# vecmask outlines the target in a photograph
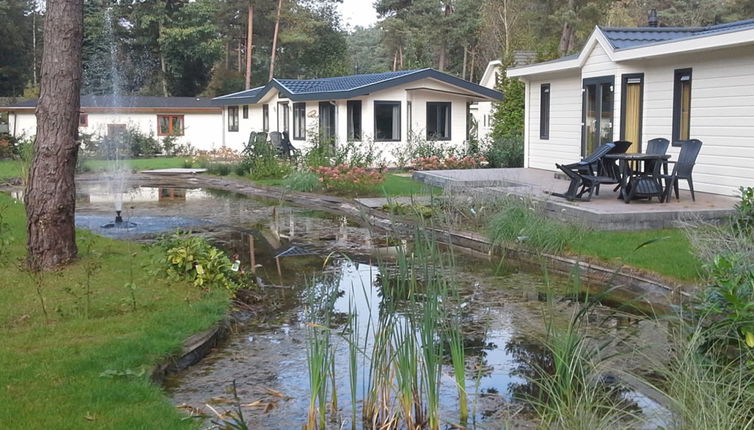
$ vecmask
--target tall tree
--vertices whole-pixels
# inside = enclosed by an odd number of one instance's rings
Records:
[[[75,211],[75,192],[74,173],[78,149],[77,135],[80,104],[81,68],[81,51],[83,35],[83,0],[48,0],[44,28],[44,47],[41,74],[41,92],[37,109],[37,132],[34,153],[25,195],[28,237],[27,242],[29,268],[36,271],[56,268],[71,261],[77,254],[74,219]]]
[[[275,25],[272,42],[271,56],[270,59],[269,76],[268,80],[272,80],[274,76],[276,54],[277,52],[277,45],[280,23],[280,19],[282,8],[282,0],[278,0],[277,10],[276,14]]]
[[[27,15],[35,7],[31,1],[23,0],[2,0],[0,4],[0,40],[0,96],[21,96],[27,82],[32,80],[32,41],[33,32],[32,23],[32,16]]]

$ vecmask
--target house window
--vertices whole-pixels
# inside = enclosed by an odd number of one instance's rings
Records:
[[[542,84],[540,90],[540,139],[546,140],[549,139],[550,119],[550,84]]]
[[[305,103],[293,103],[293,139],[300,140],[305,139],[306,117],[306,112],[305,114],[306,107]]]
[[[290,108],[288,102],[278,102],[277,121],[277,131],[282,132],[289,132],[289,116],[290,118],[289,112]]]
[[[262,106],[262,111],[263,131],[268,133],[269,129],[269,105],[266,104]]]
[[[184,133],[184,115],[157,115],[158,131],[158,136],[182,136]]]
[[[248,119],[249,110],[249,106],[247,105],[243,105],[242,110],[242,115],[243,119]]]
[[[347,101],[347,136],[349,141],[360,141],[362,138],[362,101]]]
[[[674,85],[673,112],[672,135],[673,141],[682,140],[688,140],[690,137],[690,118],[692,69],[679,69],[675,70]]]
[[[239,129],[239,110],[238,106],[228,106],[228,132],[237,132]]]
[[[374,101],[374,133],[376,141],[400,141],[401,103],[398,101]]]
[[[88,114],[84,113],[80,113],[79,120],[79,127],[88,127]]]
[[[451,102],[427,102],[427,120],[426,127],[428,140],[451,140]]]

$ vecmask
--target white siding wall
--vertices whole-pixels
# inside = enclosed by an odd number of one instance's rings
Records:
[[[577,161],[580,157],[581,149],[581,89],[580,76],[574,75],[567,77],[557,77],[543,78],[527,83],[529,105],[526,110],[528,126],[528,156],[524,163],[526,167],[555,170],[555,163],[567,163]],[[550,83],[550,116],[549,139],[540,139],[540,85]]]
[[[191,144],[195,149],[208,150],[222,146],[222,134],[218,132],[222,121],[220,112],[193,113],[170,111],[156,113],[129,112],[125,113],[95,112],[85,112],[88,116],[88,126],[79,128],[80,133],[92,133],[96,135],[103,136],[107,134],[107,124],[124,124],[137,129],[147,135],[151,135],[161,140],[162,138],[157,135],[157,115],[184,115],[184,135],[177,138],[178,144]],[[10,127],[12,133],[15,128],[16,136],[30,137],[36,135],[36,118],[33,111],[24,111],[16,114],[10,113],[11,122]],[[17,121],[13,123],[14,116]]]
[[[554,162],[569,162],[580,158],[581,124],[581,79],[603,76],[615,76],[613,136],[615,140],[620,139],[621,91],[621,78],[624,73],[644,73],[644,93],[642,119],[642,149],[649,138],[660,137],[671,139],[673,102],[674,69],[692,68],[692,86],[690,136],[704,142],[694,170],[695,190],[728,195],[736,194],[739,186],[754,186],[754,85],[754,46],[749,46],[701,52],[690,55],[668,55],[661,58],[639,60],[622,63],[612,63],[601,45],[596,45],[578,76],[570,72],[560,72],[557,79],[544,76],[529,76],[527,83],[529,101],[526,117],[529,134],[527,138],[527,167],[554,170]],[[539,88],[542,83],[551,83],[551,109],[550,140],[539,140]],[[669,152],[673,159],[677,158],[679,148],[670,147]],[[682,180],[681,188],[687,187]]]

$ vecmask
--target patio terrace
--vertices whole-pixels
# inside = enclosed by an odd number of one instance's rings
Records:
[[[696,192],[696,202],[692,201],[690,193],[686,190],[680,190],[680,200],[673,199],[668,203],[659,203],[657,199],[649,200],[634,200],[629,205],[618,199],[618,193],[612,191],[612,185],[602,187],[599,196],[593,196],[590,202],[570,202],[562,198],[549,195],[550,192],[564,192],[568,187],[569,181],[552,171],[528,168],[503,168],[498,169],[441,170],[431,171],[417,171],[412,175],[415,180],[440,187],[451,193],[458,192],[474,195],[481,198],[510,195],[532,198],[544,204],[547,212],[553,217],[565,221],[578,223],[600,230],[635,230],[677,227],[684,222],[716,222],[731,215],[738,199],[734,196],[726,196],[715,194]]]

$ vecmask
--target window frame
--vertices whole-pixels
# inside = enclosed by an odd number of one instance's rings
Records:
[[[262,126],[263,132],[269,132],[269,104],[264,104],[262,107]]]
[[[350,100],[346,102],[347,108],[346,123],[347,121],[347,141],[352,142],[358,142],[362,141],[363,135],[363,104],[361,100]],[[358,105],[358,135],[352,126],[351,119],[353,115],[353,107]]]
[[[373,118],[374,122],[373,126],[374,130],[374,142],[401,142],[401,125],[402,105],[401,101],[381,100],[375,100],[373,103]],[[377,131],[377,111],[378,106],[398,106],[398,112],[397,116],[398,126],[398,134],[397,138],[379,138]],[[394,122],[397,117],[393,117]]]
[[[157,135],[161,137],[164,136],[183,136],[185,128],[185,122],[184,115],[180,114],[157,114]],[[180,118],[181,126],[180,133],[174,133],[173,126],[172,118]],[[163,133],[161,129],[161,118],[167,118],[168,122],[168,133]]]
[[[239,132],[239,106],[228,106],[228,132]]]
[[[448,141],[452,139],[452,102],[444,102],[428,101],[425,106],[426,110],[426,136],[427,140],[440,141]],[[438,133],[430,134],[430,107],[442,107],[447,107],[447,126],[448,136],[440,136]],[[439,117],[436,113],[435,120]],[[435,126],[437,129],[437,124]]]
[[[539,136],[540,140],[549,140],[551,108],[551,83],[545,83],[540,85],[540,111]]]
[[[88,127],[89,123],[88,122],[88,113],[80,113],[79,116],[79,125],[77,126],[84,128]]]
[[[306,102],[297,102],[292,105],[293,116],[292,139],[295,140],[305,140],[306,136]],[[303,120],[301,125],[298,120]]]
[[[242,118],[244,119],[248,119],[249,115],[249,106],[247,105],[243,105],[242,108]]]
[[[277,132],[290,132],[290,110],[291,108],[289,102],[278,102],[277,107],[278,105],[277,118]],[[283,121],[283,127],[281,128],[280,121],[282,115]],[[281,116],[281,110],[282,109],[283,113]]]
[[[690,139],[691,107],[692,83],[693,81],[692,68],[684,68],[682,69],[675,69],[674,73],[672,127],[672,137],[671,141],[673,146],[677,146],[675,142]],[[688,82],[688,105],[686,110],[688,117],[686,125],[686,130],[681,130],[681,124],[684,111],[682,104],[683,102],[683,90],[684,82]],[[682,138],[681,133],[685,131],[686,137]],[[687,75],[688,79],[682,79]]]

